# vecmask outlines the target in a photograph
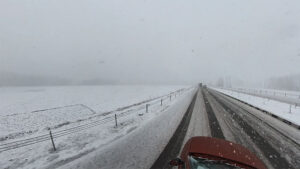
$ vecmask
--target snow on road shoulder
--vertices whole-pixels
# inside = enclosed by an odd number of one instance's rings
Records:
[[[75,123],[64,126],[58,129],[53,130],[54,140],[57,149],[54,153],[49,135],[46,136],[46,140],[35,144],[35,140],[28,146],[2,152],[0,150],[0,166],[6,168],[56,168],[82,157],[97,150],[103,149],[124,136],[126,136],[150,121],[159,117],[167,111],[167,112],[179,102],[186,99],[186,97],[190,95],[192,88],[178,93],[173,93],[170,101],[169,96],[164,96],[163,105],[160,104],[161,99],[151,100],[144,103],[126,107],[112,113],[93,117],[83,121],[79,121]],[[115,127],[114,116],[115,112],[118,117],[118,127]],[[6,146],[5,144],[11,142],[4,142],[0,144],[0,149]],[[148,111],[146,114],[145,108],[146,104],[150,104]],[[45,139],[42,137],[38,137],[37,140]],[[24,143],[22,141],[17,143]]]
[[[161,153],[176,129],[188,107],[196,91],[195,88],[187,93],[182,97],[174,102],[171,106],[162,112],[161,111],[157,117],[151,119],[146,123],[141,124],[138,129],[123,138],[118,140],[112,144],[102,149],[100,148],[79,159],[62,166],[60,168],[64,169],[73,168],[83,169],[87,168],[92,169],[99,169],[97,168],[106,169],[119,168],[142,169],[147,169],[151,167],[151,166]]]
[[[242,101],[246,102],[254,106],[267,111],[278,116],[291,122],[295,124],[300,125],[300,108],[298,104],[298,106],[285,103],[260,97],[250,95],[237,92],[217,88],[213,88],[213,89],[238,99]]]

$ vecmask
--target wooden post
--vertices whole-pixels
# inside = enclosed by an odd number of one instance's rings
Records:
[[[117,115],[115,113],[115,127],[119,126],[118,125],[117,120]]]
[[[51,130],[49,129],[50,138],[53,146],[53,150],[56,151],[56,149],[53,138]]]
[[[146,113],[148,113],[148,108],[149,104],[146,104]]]

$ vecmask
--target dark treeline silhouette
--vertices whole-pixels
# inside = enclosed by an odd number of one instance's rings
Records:
[[[14,73],[8,72],[0,72],[0,86],[31,86],[58,85],[69,85],[73,83],[69,80],[64,78],[58,77],[47,76],[43,76],[27,75]]]
[[[278,77],[270,78],[267,82],[266,87],[269,88],[283,90],[287,90],[300,91],[300,74],[296,74],[298,75],[291,75]]]

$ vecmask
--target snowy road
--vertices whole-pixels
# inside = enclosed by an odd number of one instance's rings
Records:
[[[268,167],[276,169],[279,168],[298,168],[300,165],[300,149],[299,130],[291,127],[282,122],[278,121],[277,119],[268,117],[261,112],[244,104],[230,98],[213,90],[210,89],[206,90],[202,90],[203,99],[206,111],[198,112],[193,112],[198,114],[207,112],[207,117],[208,124],[195,123],[192,127],[205,128],[210,129],[209,135],[212,136],[226,139],[240,144],[246,147],[256,154],[260,158],[261,158]],[[207,135],[206,133],[198,133],[200,134]]]
[[[185,138],[181,147],[182,148],[184,144],[190,137],[197,136],[210,136],[225,139],[243,145],[253,152],[266,164],[268,168],[273,169],[283,168],[286,169],[295,169],[300,167],[300,135],[299,130],[288,125],[274,118],[263,113],[256,109],[211,89],[199,89],[193,107],[192,114],[187,114],[186,117],[191,116],[189,123],[189,127],[186,129],[182,127],[182,130],[186,131]],[[170,147],[176,147],[173,138],[180,138],[180,132],[179,134],[175,132],[169,143],[151,168],[154,169],[169,169],[172,167],[165,165],[170,158],[174,158],[174,152],[170,151]],[[161,162],[165,159],[165,163]]]

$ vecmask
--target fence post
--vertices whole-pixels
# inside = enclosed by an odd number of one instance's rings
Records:
[[[148,108],[149,104],[146,104],[146,113],[148,113]]]
[[[53,138],[52,133],[50,128],[49,127],[49,131],[51,142],[52,142],[53,150],[56,151],[56,149]]]
[[[163,99],[161,99],[161,107],[163,104]]]
[[[171,99],[172,95],[170,93],[170,97],[169,95],[170,99],[171,102]]]
[[[292,107],[291,103],[289,109],[289,113],[293,113],[291,111]]]
[[[115,127],[119,126],[118,125],[117,120],[117,115],[115,113]]]

